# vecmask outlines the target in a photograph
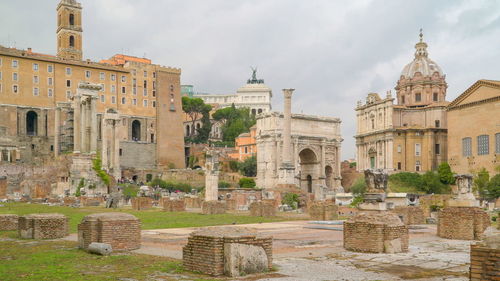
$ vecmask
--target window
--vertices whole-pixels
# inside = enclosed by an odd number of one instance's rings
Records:
[[[120,88],[122,89],[121,90],[122,94],[126,94],[126,87],[124,86]]]
[[[124,155],[122,153],[122,149],[120,147],[119,152],[119,156],[120,156]]]
[[[152,101],[152,107],[156,107],[156,102],[154,101]]]
[[[155,90],[156,88],[156,83],[154,80],[152,83],[152,89]]]
[[[116,79],[116,75],[115,74],[111,74],[111,81],[115,81]]]
[[[433,93],[433,101],[438,101],[438,93]]]
[[[0,67],[2,64],[2,58],[0,58]]]
[[[114,96],[112,96],[112,104],[115,104],[116,102],[116,97]]]
[[[371,128],[374,129],[375,127],[375,122],[374,124],[375,120],[373,119],[371,119]]]
[[[13,68],[17,68],[18,66],[18,61],[16,60],[12,60],[12,66]]]
[[[0,80],[2,80],[2,72],[0,70]]]
[[[397,165],[397,169],[400,170],[401,170],[402,164],[401,166],[401,162],[398,162]]]
[[[39,77],[38,76],[34,76],[33,79],[33,83],[38,84],[39,82]]]
[[[132,86],[135,87],[137,86],[137,82],[136,78],[133,78],[133,82],[132,80],[133,84]]]
[[[116,87],[117,86],[113,85],[111,87],[111,92],[114,93],[116,92]]]
[[[500,152],[500,133],[496,133],[498,134],[495,134],[495,153],[499,154]]]
[[[156,72],[154,72],[152,74],[154,79],[155,77],[156,79]]]
[[[48,90],[48,97],[52,97],[53,95],[53,90],[54,89],[50,88]]]
[[[416,143],[415,146],[415,156],[420,156],[421,154],[421,145],[420,143]]]
[[[415,102],[420,102],[421,100],[421,93],[416,93],[415,96]]]
[[[39,67],[40,66],[36,63],[33,63],[33,69],[34,71],[38,71]]]
[[[132,101],[133,106],[134,105],[137,105],[137,99],[134,98]]]
[[[91,76],[91,71],[85,71],[85,76],[86,78],[90,78]]]
[[[415,169],[417,172],[420,171],[420,165],[421,165],[420,161],[417,160],[416,163]]]
[[[72,73],[72,72],[71,68],[67,67],[66,69],[66,73],[67,75],[71,75]]]
[[[133,68],[132,73],[135,77],[136,73],[136,70],[134,69]]]
[[[121,76],[121,82],[126,82],[126,76]]]
[[[101,103],[104,103],[105,101],[105,96],[103,95],[100,96]]]
[[[148,106],[148,100],[143,100],[143,106],[146,107]]]
[[[133,87],[133,95],[137,95],[137,88],[135,87]]]
[[[39,94],[39,88],[35,88],[37,87],[33,88],[33,94],[34,96],[38,96]]]
[[[121,103],[124,104],[126,103],[126,99],[124,96],[121,100]]]
[[[147,71],[144,71],[144,77],[147,77]]]
[[[402,152],[402,148],[401,145],[398,145],[397,148],[397,152],[400,153]]]
[[[438,155],[440,154],[440,144],[435,144],[435,154]]]
[[[154,89],[152,92],[152,96],[155,97],[156,97],[156,92]]]
[[[170,85],[170,90],[173,91],[174,90],[174,86],[172,85]]]
[[[52,65],[48,65],[47,68],[47,72],[52,73],[53,71],[53,66]]]
[[[69,38],[69,45],[72,49],[75,45],[75,40],[73,35],[72,34]]]
[[[104,92],[105,90],[105,84],[101,83],[100,86],[101,86],[101,90],[99,91]]]
[[[105,73],[104,72],[100,72],[99,76],[100,78],[100,80],[105,80]]]
[[[2,84],[0,84],[0,94],[2,91]]]
[[[70,14],[69,17],[69,23],[72,27],[74,24],[74,14]]]
[[[472,154],[472,139],[469,137],[462,139],[462,148],[463,156],[466,157],[471,156]]]
[[[67,99],[70,99],[72,95],[71,96],[71,91],[67,91],[66,93]]]
[[[13,74],[13,81],[18,81],[18,75],[15,71]]]
[[[13,89],[12,87],[13,93],[18,93],[18,86],[17,85],[13,85]]]
[[[435,120],[435,127],[438,128],[440,127],[440,120]]]
[[[53,78],[52,77],[48,77],[48,85],[51,86],[53,85]]]
[[[405,95],[401,96],[401,100],[402,104],[405,104],[405,96],[403,96]]]
[[[144,88],[143,91],[143,96],[147,96],[147,88]]]
[[[67,80],[66,82],[66,86],[69,87],[71,87],[71,80]]]
[[[489,154],[489,136],[487,135],[481,135],[477,137],[478,149],[478,155],[485,155]]]

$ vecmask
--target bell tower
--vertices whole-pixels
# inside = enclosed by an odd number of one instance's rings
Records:
[[[57,32],[56,30],[57,38],[57,56],[64,59],[73,60],[82,60],[82,5],[74,0],[61,0],[57,7]]]

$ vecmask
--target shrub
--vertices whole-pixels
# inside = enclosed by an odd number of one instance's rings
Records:
[[[432,194],[432,193],[436,194],[447,193],[449,192],[449,186],[442,183],[439,176],[436,172],[431,171],[427,171],[422,177],[422,185],[421,190],[427,193],[428,194]]]
[[[252,178],[241,178],[239,181],[239,186],[242,188],[254,188],[256,185],[255,180]]]
[[[475,176],[473,182],[473,187],[474,191],[478,192],[481,198],[486,198],[487,196],[487,188],[489,181],[489,172],[484,168],[482,168]]]
[[[100,158],[100,154],[98,152],[96,155],[96,158],[92,160],[93,164],[93,169],[96,173],[97,175],[103,182],[106,186],[109,186],[111,182],[111,179],[107,172],[102,169],[102,162]]]
[[[358,165],[357,164],[356,162],[353,162],[349,163],[349,165],[350,168],[354,168]]]
[[[139,188],[137,185],[129,184],[123,184],[122,186],[121,184],[122,190],[122,192],[125,198],[128,199],[136,197],[138,192],[139,192]]]
[[[218,186],[218,188],[230,188],[231,186],[231,184],[227,182],[223,181],[219,181]]]
[[[430,208],[431,212],[436,212],[442,209],[442,206],[436,205],[431,205]]]
[[[440,179],[440,181],[444,184],[454,184],[455,180],[450,166],[447,162],[444,162],[440,164],[438,168],[438,172]]]
[[[282,203],[283,204],[285,204],[293,208],[294,210],[298,208],[299,198],[298,194],[292,193],[287,193],[283,196]]]
[[[413,187],[420,190],[423,183],[422,181],[422,177],[421,175],[417,173],[405,172],[401,172],[399,173],[393,174],[389,176],[389,181],[390,181],[398,185],[400,185],[406,187]]]
[[[364,194],[366,191],[366,183],[364,177],[359,177],[361,178],[356,179],[355,183],[352,185],[350,189],[351,193],[355,194],[360,195]]]
[[[496,174],[498,175],[493,176],[488,183],[486,188],[487,192],[487,197],[490,199],[496,199],[500,197],[500,174]]]
[[[155,178],[149,182],[149,185],[154,187],[155,186],[159,186],[161,188],[165,189],[167,188],[167,184],[166,181],[163,180],[159,178]]]
[[[358,207],[359,204],[363,202],[363,195],[361,194],[356,194],[353,198],[353,200],[350,205],[350,207]]]
[[[232,172],[237,172],[239,169],[239,165],[238,161],[231,160],[230,162],[229,160],[229,167]]]
[[[239,163],[239,169],[242,175],[246,176],[247,177],[255,177],[257,173],[257,167],[256,156],[252,156],[247,158],[241,163]]]

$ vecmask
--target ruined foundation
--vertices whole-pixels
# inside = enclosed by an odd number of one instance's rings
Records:
[[[163,211],[172,212],[180,212],[185,211],[185,207],[184,200],[182,199],[172,199],[164,198],[163,203]]]
[[[146,197],[136,197],[131,199],[131,204],[133,209],[136,210],[147,210],[152,208],[153,202],[152,198]]]
[[[274,204],[274,200],[264,200],[260,201],[251,203],[249,208],[251,216],[255,216],[268,217],[276,216],[276,208]]]
[[[202,213],[205,214],[223,214],[225,213],[227,208],[226,206],[226,202],[224,201],[204,201],[202,204]]]
[[[312,220],[320,220],[324,221],[329,220],[334,220],[338,219],[338,206],[336,205],[332,202],[323,202],[317,201],[319,202],[312,202],[309,207],[308,210],[309,215]]]
[[[21,238],[28,239],[53,239],[62,238],[69,235],[69,231],[68,224],[69,218],[61,214],[53,213],[49,213],[47,214],[32,214],[24,216],[19,217],[18,231]]]
[[[400,217],[404,224],[408,225],[412,225],[425,224],[425,219],[423,209],[417,206],[397,206],[392,210],[391,211]]]
[[[110,212],[108,213],[99,213],[86,216],[78,226],[78,237],[79,247],[86,250],[92,242],[111,244],[113,251],[126,251],[140,248],[141,230],[141,225],[140,220],[131,214],[114,212]]]
[[[8,231],[17,230],[18,228],[18,222],[19,218],[18,215],[10,214],[4,214],[0,215],[0,231]]]
[[[184,268],[190,271],[195,271],[214,276],[226,275],[231,276],[267,271],[272,268],[272,237],[263,237],[257,234],[256,230],[240,227],[209,227],[201,230],[193,232],[188,239],[188,243],[183,249],[183,264]]]
[[[487,213],[478,207],[447,207],[440,211],[438,216],[437,235],[442,238],[462,240],[480,240],[483,233],[490,224],[490,219]]]
[[[201,198],[197,197],[184,197],[184,201],[186,209],[187,208],[201,208],[202,206],[203,201]]]
[[[389,212],[381,212],[370,211],[359,213],[349,220],[344,222],[343,241],[345,249],[356,252],[379,253],[396,253],[408,251],[409,239],[408,229],[406,225],[402,223],[397,215]]]

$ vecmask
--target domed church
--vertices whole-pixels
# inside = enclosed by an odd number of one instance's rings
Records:
[[[446,107],[449,103],[446,99],[446,92],[447,88],[446,77],[438,64],[429,58],[427,49],[428,45],[423,39],[422,30],[419,35],[419,42],[416,43],[414,59],[404,67],[395,88],[397,97],[393,97],[389,90],[383,99],[377,92],[368,94],[365,103],[359,101],[356,108],[357,122],[356,144],[357,148],[357,168],[360,172],[365,169],[383,169],[389,172],[396,171],[422,172],[435,169],[447,159],[447,140]]]

